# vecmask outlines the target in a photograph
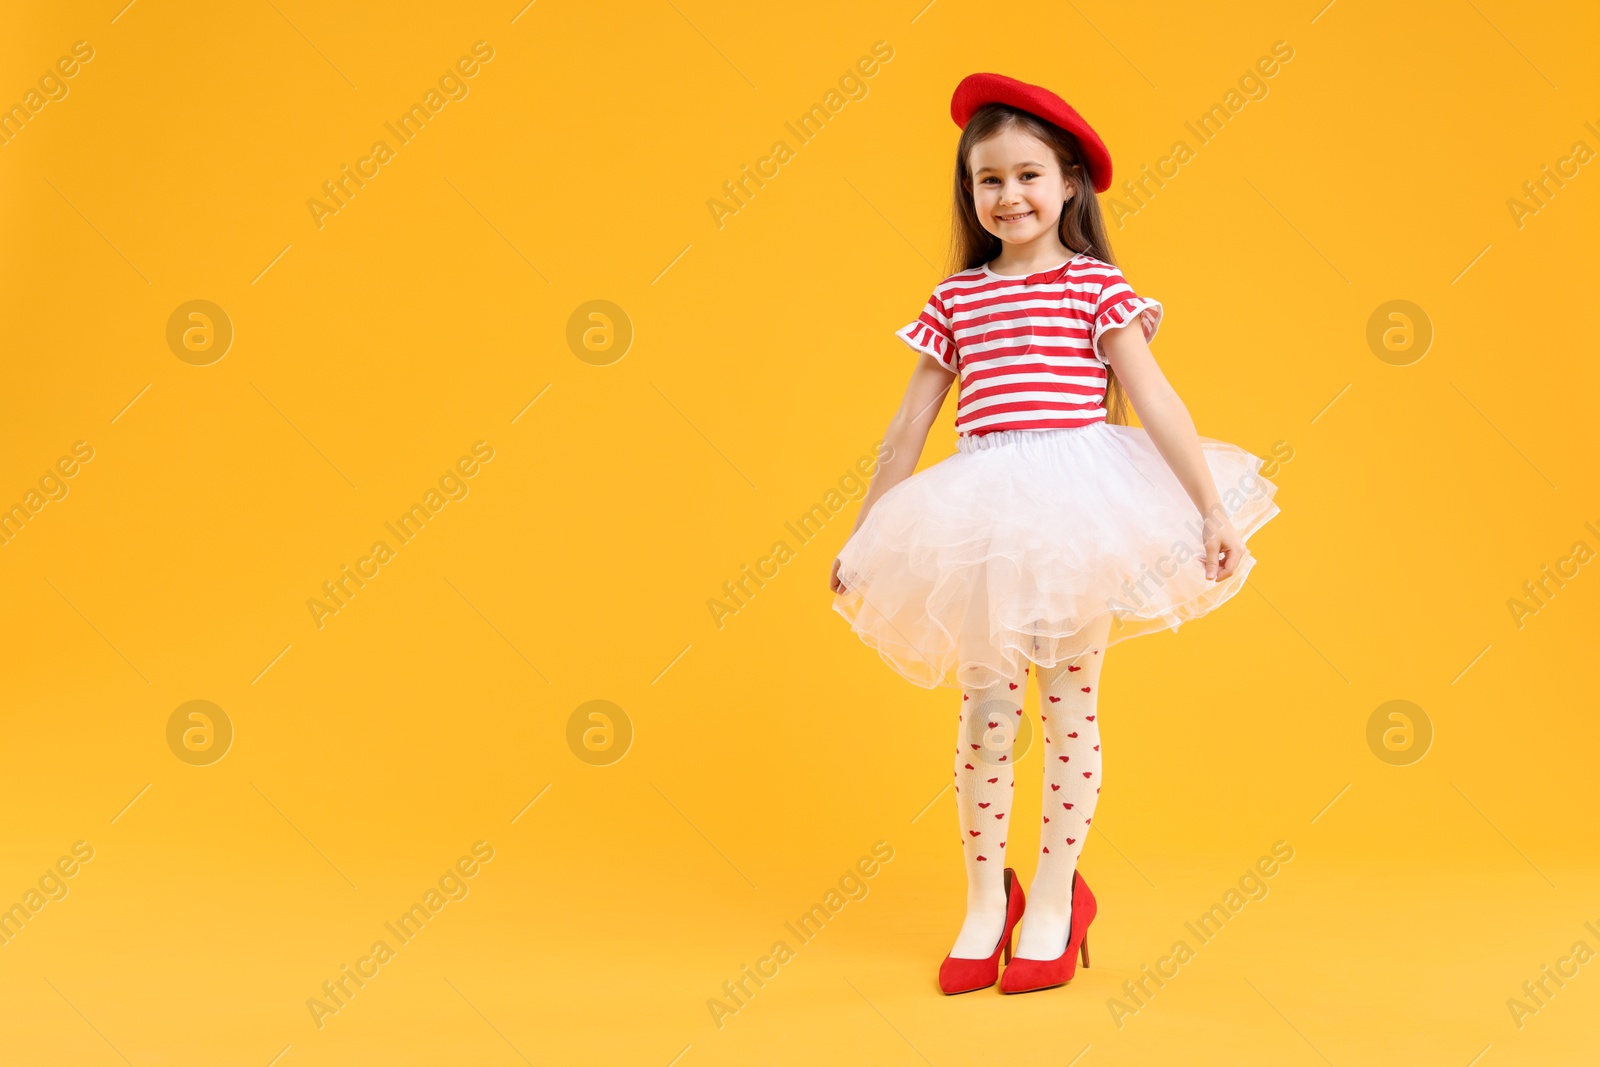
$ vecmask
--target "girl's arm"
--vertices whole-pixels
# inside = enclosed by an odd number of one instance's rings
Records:
[[[1197,507],[1204,520],[1205,565],[1207,578],[1219,581],[1234,573],[1243,559],[1245,546],[1222,506],[1213,477],[1203,456],[1196,428],[1185,405],[1165,377],[1147,345],[1142,328],[1130,329],[1125,326],[1108,331],[1100,342],[1107,360],[1123,385],[1144,428]],[[1135,316],[1128,325],[1136,325],[1141,317]]]
[[[893,416],[884,436],[887,455],[881,459],[859,510],[851,535],[860,527],[871,508],[879,498],[913,473],[925,445],[927,436],[957,375],[941,366],[931,357],[923,353],[918,360],[899,408]],[[835,594],[845,591],[838,578],[838,562],[836,558],[830,577],[830,587]]]

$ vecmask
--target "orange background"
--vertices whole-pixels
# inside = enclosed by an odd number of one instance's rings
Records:
[[[1519,1027],[1506,1002],[1582,942],[1600,951],[1593,679],[1600,511],[1591,440],[1597,365],[1584,312],[1596,290],[1596,13],[1587,5],[1307,6],[827,4],[771,9],[711,4],[208,5],[110,2],[19,7],[0,36],[0,103],[22,103],[78,40],[93,50],[0,148],[6,317],[0,505],[41,503],[0,548],[6,693],[0,905],[38,903],[0,946],[1,1060],[68,1064],[963,1063],[1579,1064],[1596,1059],[1600,966],[1589,962]],[[1081,867],[1101,900],[1091,967],[1066,987],[1028,997],[939,997],[934,979],[965,902],[947,760],[957,698],[895,677],[828,607],[827,572],[857,513],[851,502],[720,627],[708,605],[836,486],[880,439],[916,357],[893,337],[946,273],[954,84],[981,69],[1050,85],[1098,127],[1118,163],[1117,187],[1188,139],[1194,155],[1112,233],[1128,279],[1168,312],[1156,353],[1205,435],[1292,457],[1275,472],[1283,513],[1254,538],[1250,587],[1207,620],[1117,647],[1104,674],[1105,792]],[[1112,1001],[1281,840],[1294,855],[1157,994],[1119,1022]],[[1368,745],[1368,721],[1389,700],[1412,702],[1433,735],[1423,758],[1397,767]],[[1381,358],[1366,337],[1375,310],[1410,300],[1432,327],[1430,347]],[[1207,144],[1186,131],[1281,41],[1294,52]],[[193,300],[211,301],[233,330],[227,351],[168,345],[169,320]],[[719,1028],[707,1003],[783,939],[793,956]],[[306,204],[383,138],[394,152],[320,227]],[[400,144],[387,129],[482,41],[493,56],[446,85],[422,132]],[[1507,603],[1582,541],[1586,561],[1519,627]],[[791,150],[755,195],[720,220],[710,204],[784,140]],[[1507,206],[1580,143],[1586,153],[1536,212]],[[350,565],[370,578],[319,626],[307,604]],[[320,1025],[308,1003],[349,966],[372,976]],[[838,913],[806,943],[785,928],[833,889]],[[837,114],[806,144],[785,127],[837,90]],[[439,508],[408,543],[386,529],[433,490]],[[386,929],[433,889],[438,909],[408,942]],[[1035,817],[1037,752],[1021,760],[1018,819]],[[67,478],[47,477],[79,441],[93,454]],[[954,450],[947,409],[922,462]],[[1011,861],[1028,878],[1034,842],[1022,834]],[[848,879],[878,841],[892,858]],[[479,441],[493,457],[453,478]],[[210,719],[169,722],[196,699]]]

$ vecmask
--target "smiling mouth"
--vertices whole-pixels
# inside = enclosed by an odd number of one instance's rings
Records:
[[[1009,216],[999,215],[995,217],[1002,222],[1014,222],[1019,221],[1031,215],[1032,211]]]

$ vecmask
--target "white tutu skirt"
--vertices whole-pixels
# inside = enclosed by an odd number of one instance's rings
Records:
[[[1028,662],[1045,667],[1160,629],[1173,629],[1218,607],[1241,589],[1256,560],[1248,551],[1233,574],[1221,582],[1206,579],[1201,514],[1144,429],[1099,421],[1080,428],[1000,431],[958,438],[958,453],[902,481],[880,497],[839,553],[839,577],[845,588],[832,605],[890,666],[916,685],[980,688],[1021,677]],[[1228,517],[1246,540],[1281,509],[1272,501],[1278,487],[1259,474],[1264,460],[1230,443],[1200,437],[1202,450]]]

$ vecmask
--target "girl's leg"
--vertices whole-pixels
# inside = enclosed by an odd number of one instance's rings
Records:
[[[968,883],[967,917],[950,955],[959,958],[985,958],[992,955],[1003,929],[1006,910],[1003,877],[1013,795],[1012,749],[1020,719],[1028,668],[1014,679],[1000,682],[988,688],[966,688],[962,693],[954,774],[958,815]]]
[[[1043,784],[1041,851],[1035,876],[1028,890],[1026,911],[1021,922],[1018,945],[1014,955],[1032,959],[1054,959],[1062,954],[1069,935],[1073,875],[1087,835],[1100,790],[1102,760],[1097,708],[1101,670],[1110,623],[1109,615],[1095,631],[1089,653],[1039,671],[1042,730],[1045,737]]]

